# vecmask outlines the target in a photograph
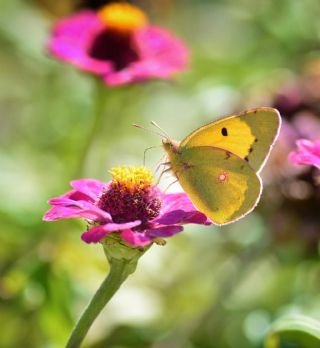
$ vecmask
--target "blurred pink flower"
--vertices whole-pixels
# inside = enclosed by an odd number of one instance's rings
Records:
[[[292,179],[302,174],[307,172],[310,168],[306,166],[296,166],[290,159],[289,154],[295,150],[297,140],[302,139],[307,139],[311,141],[315,141],[320,138],[320,125],[319,118],[311,113],[310,112],[300,111],[292,116],[290,121],[283,118],[282,121],[282,125],[278,140],[268,162],[268,166],[263,175],[264,183],[278,182],[282,180]]]
[[[320,169],[320,140],[313,142],[309,140],[303,139],[301,139],[296,142],[297,146],[297,150],[290,153],[289,158],[293,163],[307,165],[312,165]]]
[[[149,25],[144,13],[134,6],[124,3],[115,3],[104,6],[100,11],[86,10],[56,22],[49,45],[50,53],[60,59],[70,63],[85,71],[101,76],[105,83],[110,86],[126,84],[155,78],[164,79],[171,78],[174,73],[184,69],[187,64],[188,52],[184,44],[167,31],[161,28]]]
[[[84,242],[91,243],[97,243],[110,233],[119,232],[123,240],[131,246],[142,246],[152,243],[154,239],[171,236],[183,230],[182,224],[192,223],[208,225],[212,222],[202,213],[197,211],[185,193],[166,194],[161,192],[158,187],[151,183],[153,179],[152,173],[144,167],[128,167],[123,166],[114,168],[110,171],[113,177],[111,182],[105,183],[92,179],[79,179],[71,182],[72,190],[59,197],[50,199],[49,203],[53,206],[44,216],[44,221],[52,221],[69,218],[83,218],[89,222],[88,230],[81,235]]]

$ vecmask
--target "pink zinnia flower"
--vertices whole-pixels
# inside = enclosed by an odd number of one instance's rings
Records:
[[[145,14],[135,6],[124,3],[111,3],[98,11],[86,10],[59,21],[55,25],[49,47],[50,52],[59,59],[70,63],[85,71],[101,76],[107,85],[120,85],[155,78],[166,79],[170,78],[172,74],[185,68],[187,63],[187,50],[183,43],[166,30],[149,24]]]
[[[197,211],[185,193],[164,194],[153,182],[153,176],[150,170],[144,167],[127,166],[121,166],[112,169],[110,172],[113,178],[111,182],[105,183],[92,179],[79,179],[71,182],[72,190],[59,197],[50,199],[49,203],[53,206],[44,216],[44,221],[51,221],[69,218],[84,218],[88,223],[88,230],[81,235],[84,242],[91,243],[96,243],[111,233],[119,233],[122,239],[131,246],[143,246],[152,243],[155,239],[171,236],[183,230],[182,224],[192,223],[208,225],[212,222],[202,213]]]
[[[292,162],[297,164],[312,165],[320,169],[320,140],[317,140],[314,142],[305,139],[301,139],[296,142],[298,148],[297,150],[290,153],[289,158]]]

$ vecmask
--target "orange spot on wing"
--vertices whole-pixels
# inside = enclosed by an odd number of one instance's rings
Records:
[[[226,171],[222,171],[224,172],[219,173],[218,178],[218,182],[223,183],[227,181],[228,179],[228,173]]]

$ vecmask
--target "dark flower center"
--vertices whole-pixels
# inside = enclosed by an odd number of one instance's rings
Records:
[[[110,213],[114,222],[119,223],[123,223],[138,220],[142,221],[141,225],[136,228],[136,230],[141,231],[148,228],[149,222],[160,214],[161,202],[158,189],[154,186],[150,186],[143,188],[131,190],[119,184],[112,184],[110,188],[102,194],[98,203],[98,207]]]
[[[139,60],[139,56],[133,44],[131,34],[124,34],[115,30],[109,30],[105,30],[98,34],[94,41],[89,49],[89,54],[92,58],[103,61],[109,61],[113,63],[114,68],[116,71],[121,70],[128,66],[132,62]]]

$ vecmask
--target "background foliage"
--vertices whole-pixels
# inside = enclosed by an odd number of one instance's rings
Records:
[[[307,113],[320,118],[320,21],[320,8],[317,0],[294,1],[149,0],[136,2],[150,14],[154,22],[169,27],[187,42],[192,53],[191,68],[174,82],[152,82],[123,88],[105,89],[106,111],[85,162],[82,155],[92,126],[96,83],[93,78],[50,58],[45,50],[53,20],[82,6],[96,6],[98,1],[1,0],[0,5],[0,91],[1,142],[0,203],[0,347],[62,347],[77,317],[107,272],[107,265],[100,245],[87,245],[80,240],[83,223],[76,221],[45,223],[41,222],[47,199],[66,191],[70,180],[80,177],[92,177],[108,181],[107,169],[114,165],[142,163],[144,149],[161,141],[153,135],[144,133],[130,126],[133,122],[146,125],[152,120],[157,121],[173,138],[180,139],[194,128],[219,116],[254,106],[278,106],[290,126],[297,113]],[[169,240],[165,247],[154,246],[141,260],[137,271],[128,281],[95,323],[86,342],[87,347],[219,348],[230,347],[261,348],[268,328],[278,319],[295,313],[320,320],[319,209],[320,195],[315,172],[308,169],[290,168],[285,155],[292,145],[284,132],[264,173],[266,185],[262,201],[256,211],[237,223],[222,228],[191,226],[183,233]],[[310,337],[298,334],[298,341],[294,335],[269,341],[270,347],[316,347]],[[153,167],[164,153],[160,148],[148,152],[147,164]]]

